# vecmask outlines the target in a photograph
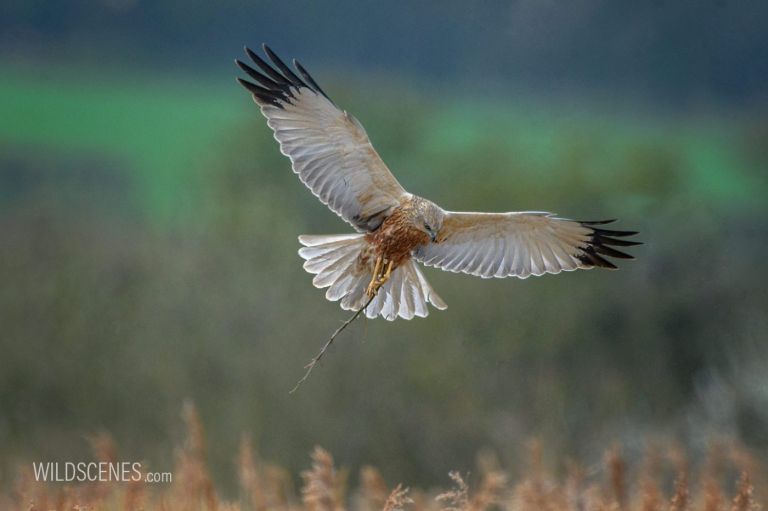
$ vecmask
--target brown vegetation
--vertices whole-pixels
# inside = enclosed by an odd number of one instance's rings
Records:
[[[759,463],[744,450],[732,445],[721,444],[713,448],[698,473],[692,470],[690,462],[680,450],[650,448],[635,471],[627,462],[616,445],[609,449],[601,466],[585,470],[570,462],[562,477],[544,469],[541,443],[532,442],[527,466],[517,482],[510,483],[506,474],[499,469],[495,459],[479,459],[479,472],[470,479],[458,472],[450,472],[452,487],[445,491],[413,491],[399,483],[391,488],[376,468],[367,465],[361,469],[357,489],[348,490],[348,472],[336,469],[331,453],[317,446],[311,454],[312,466],[301,474],[303,483],[298,496],[293,488],[293,480],[286,470],[263,462],[256,457],[248,437],[243,437],[238,458],[239,498],[232,501],[223,499],[215,490],[207,463],[207,448],[201,421],[194,407],[188,404],[183,414],[187,432],[183,445],[178,448],[172,482],[165,484],[100,482],[75,485],[64,485],[36,481],[31,467],[21,470],[14,487],[0,496],[0,510],[13,509],[28,510],[143,509],[169,511],[177,510],[330,511],[488,511],[492,510],[653,511],[753,511],[761,509],[758,499]],[[94,460],[110,462],[118,460],[116,447],[108,435],[101,434],[91,438]]]

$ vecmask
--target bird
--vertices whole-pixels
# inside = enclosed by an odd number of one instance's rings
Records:
[[[339,301],[342,309],[362,312],[371,319],[381,316],[388,321],[428,316],[430,305],[441,311],[448,306],[427,281],[418,264],[485,278],[528,277],[596,267],[610,269],[618,268],[609,258],[634,259],[617,248],[642,244],[629,239],[638,232],[605,229],[604,225],[616,220],[575,221],[542,211],[501,212],[457,212],[445,210],[433,202],[405,190],[375,150],[362,124],[352,115],[335,104],[300,63],[294,59],[291,70],[268,45],[262,44],[265,59],[246,46],[244,51],[251,63],[236,59],[235,63],[249,79],[237,78],[258,106],[280,147],[281,152],[290,159],[292,170],[320,201],[352,226],[355,232],[335,235],[301,235],[299,253],[305,270],[314,275],[313,286],[327,289],[325,296],[329,301]]]

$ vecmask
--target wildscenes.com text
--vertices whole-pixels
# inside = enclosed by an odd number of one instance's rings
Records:
[[[141,469],[141,462],[92,462],[33,462],[33,468],[36,480],[42,482],[138,482],[144,479]]]

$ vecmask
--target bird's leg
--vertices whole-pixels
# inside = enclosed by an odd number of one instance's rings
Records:
[[[379,274],[382,268],[383,256],[378,256],[376,260],[375,266],[370,283],[369,284],[366,289],[367,296],[372,297],[374,296],[380,287],[378,283],[379,279]]]
[[[393,267],[393,262],[394,261],[390,260],[387,262],[386,270],[382,269],[383,276],[379,279],[378,283],[378,287],[382,286],[388,281],[391,276],[392,271]]]

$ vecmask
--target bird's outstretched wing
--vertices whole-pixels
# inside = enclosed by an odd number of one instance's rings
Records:
[[[362,125],[351,115],[337,107],[325,94],[315,81],[297,61],[293,61],[295,73],[265,44],[263,49],[271,65],[247,48],[246,52],[259,71],[239,60],[235,62],[256,83],[238,78],[239,82],[252,94],[280,146],[282,153],[289,157],[294,171],[320,200],[359,231],[368,231],[377,228],[390,211],[409,195],[397,181],[374,149]]]
[[[447,212],[436,242],[418,247],[414,253],[415,259],[427,265],[455,272],[461,272],[485,278],[514,276],[524,278],[534,275],[594,267],[617,268],[606,257],[631,259],[633,257],[611,247],[638,245],[639,242],[620,239],[637,233],[603,229],[596,226],[612,221],[592,222],[581,222],[558,218],[549,213],[541,212],[480,213],[464,212]]]

